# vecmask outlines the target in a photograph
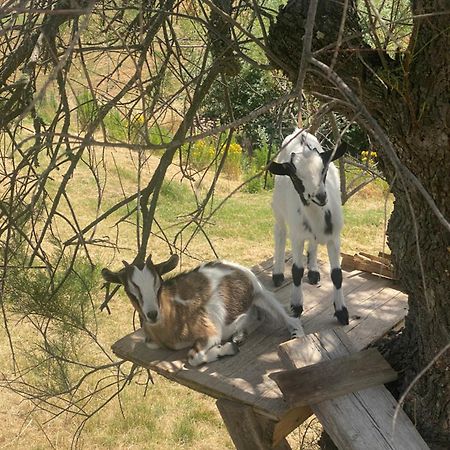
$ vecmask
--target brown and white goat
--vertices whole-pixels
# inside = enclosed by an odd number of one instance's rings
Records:
[[[162,276],[175,268],[178,263],[178,255],[172,255],[167,261],[154,265],[150,256],[144,265],[127,265],[118,272],[113,272],[106,268],[102,270],[102,277],[108,282],[121,284],[141,318],[148,345],[153,348],[164,347],[175,350],[191,347],[188,353],[188,362],[193,366],[214,361],[223,356],[236,354],[245,334],[247,322],[254,307],[260,307],[270,313],[272,317],[283,320],[293,338],[304,334],[299,319],[290,317],[272,294],[262,286],[258,279],[249,269],[233,263],[218,261],[205,263],[191,271],[163,281]]]

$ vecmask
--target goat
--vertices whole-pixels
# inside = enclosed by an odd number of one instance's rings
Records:
[[[274,234],[275,238],[274,264],[272,278],[275,286],[280,286],[284,280],[285,249],[286,241],[286,224],[288,225],[292,247],[293,264],[292,269],[293,286],[291,300],[291,308],[295,317],[300,317],[303,311],[302,279],[304,272],[303,254],[305,241],[309,241],[307,262],[308,270],[308,279],[311,284],[317,284],[320,279],[317,263],[317,244],[326,244],[330,263],[331,277],[334,287],[334,301],[335,315],[341,324],[348,324],[348,312],[342,290],[342,273],[340,265],[340,233],[343,226],[343,216],[338,172],[332,161],[342,156],[346,147],[340,146],[335,152],[331,151],[324,152],[316,136],[298,128],[293,133],[285,138],[276,161],[269,164],[269,171],[276,176],[272,205],[275,218]]]
[[[289,316],[274,296],[262,286],[259,280],[249,269],[233,263],[222,261],[207,262],[191,271],[163,280],[161,276],[171,271],[178,265],[178,255],[173,255],[166,261],[155,265],[149,256],[144,264],[130,265],[124,262],[125,267],[115,273],[106,268],[101,271],[105,281],[123,285],[126,293],[141,318],[148,345],[152,348],[164,347],[175,350],[191,347],[188,353],[188,363],[193,366],[214,361],[223,356],[236,354],[240,343],[244,340],[247,322],[254,307],[260,307],[268,312],[274,317],[282,319],[293,337],[302,336],[303,332],[299,319]]]

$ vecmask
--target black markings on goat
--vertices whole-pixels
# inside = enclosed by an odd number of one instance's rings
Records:
[[[319,283],[320,279],[320,274],[318,271],[310,270],[308,272],[308,280],[310,284],[315,285]]]
[[[349,323],[349,316],[347,308],[344,306],[340,311],[336,310],[334,315],[342,325],[348,325]]]
[[[303,312],[303,306],[301,305],[291,305],[291,310],[294,317],[300,317]]]
[[[331,272],[331,277],[333,284],[334,285],[336,289],[341,289],[342,285],[342,270],[339,268],[333,268]]]
[[[272,276],[273,284],[274,282],[275,287],[277,287],[281,286],[284,280],[284,275],[283,273],[277,274],[274,273]]]
[[[305,268],[296,266],[296,264],[293,264],[292,269],[292,275],[293,281],[295,286],[300,286],[300,284],[301,284],[304,272],[304,269]]]
[[[331,211],[327,209],[324,214],[325,225],[325,229],[324,230],[325,234],[330,234],[330,236],[333,232],[333,227]]]

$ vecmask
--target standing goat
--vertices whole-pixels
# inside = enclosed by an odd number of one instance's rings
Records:
[[[236,354],[238,350],[237,344],[241,343],[245,335],[247,322],[251,312],[255,306],[260,307],[269,312],[274,318],[282,318],[293,338],[304,334],[298,318],[290,317],[272,294],[263,287],[255,275],[248,269],[233,263],[218,261],[206,263],[189,272],[180,274],[167,280],[162,280],[162,275],[174,269],[178,263],[178,255],[172,255],[165,263],[153,264],[150,256],[144,265],[130,265],[124,262],[126,266],[116,273],[103,268],[102,275],[106,282],[122,284],[134,307],[140,315],[148,345],[153,348],[164,347],[175,350],[191,347],[188,356],[188,362],[193,366],[214,361],[223,356]]]
[[[302,279],[304,272],[303,254],[305,241],[309,241],[307,264],[308,268],[308,279],[311,284],[317,284],[320,279],[317,263],[317,244],[326,244],[330,263],[331,277],[334,287],[334,301],[335,315],[341,324],[348,324],[348,314],[342,290],[342,274],[340,266],[340,234],[343,224],[343,216],[341,202],[340,183],[337,170],[332,161],[342,156],[344,152],[339,147],[333,156],[333,151],[324,152],[318,140],[310,133],[298,129],[283,141],[282,149],[277,158],[277,162],[272,162],[269,167],[269,171],[276,175],[272,206],[275,218],[275,244],[274,265],[272,278],[275,286],[281,285],[284,279],[284,274],[286,235],[286,223],[289,228],[292,250],[293,264],[292,269],[293,287],[291,301],[291,307],[295,316],[299,317],[303,311]]]

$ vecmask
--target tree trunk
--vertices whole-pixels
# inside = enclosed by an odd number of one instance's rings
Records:
[[[393,143],[401,161],[421,182],[445,217],[449,218],[450,206],[449,178],[450,170],[449,153],[450,101],[450,33],[448,25],[448,14],[434,15],[429,13],[450,10],[450,0],[415,0],[411,6],[415,18],[408,48],[396,58],[391,58],[384,52],[371,50],[362,39],[354,37],[360,30],[354,5],[350,3],[343,44],[335,66],[336,71],[362,100],[375,119],[379,122]],[[388,225],[388,241],[396,270],[403,286],[409,296],[409,310],[404,331],[398,345],[409,350],[402,360],[406,366],[401,367],[393,360],[395,367],[404,371],[404,389],[433,359],[450,341],[450,235],[436,217],[422,195],[408,184],[406,191],[384,151],[380,148],[385,174],[392,181],[395,198],[394,209]],[[432,448],[447,448],[450,441],[450,349],[438,358],[413,387],[406,399],[405,409]],[[276,24],[271,27],[269,40],[272,53],[283,61],[291,64],[287,74],[294,82],[298,73],[298,62],[309,2],[300,0],[291,0],[279,13]],[[314,33],[313,52],[336,41],[342,10],[342,4],[319,0]],[[342,96],[336,89],[310,73],[305,82],[305,88],[336,97]],[[331,59],[332,51],[318,53],[318,58],[328,64]],[[352,116],[352,111],[342,109],[342,113]]]

